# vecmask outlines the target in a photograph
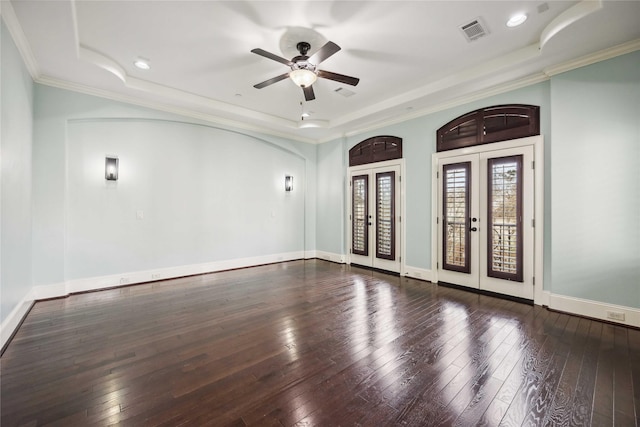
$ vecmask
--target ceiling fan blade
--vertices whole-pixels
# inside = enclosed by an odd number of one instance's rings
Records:
[[[259,48],[255,48],[257,49],[252,49],[251,52],[267,58],[284,64],[288,66],[292,66],[292,62],[289,60],[281,57],[277,55],[271,53]]]
[[[318,70],[317,75],[319,77],[355,86],[359,83],[359,78],[357,78],[340,74],[322,70]]]
[[[319,64],[337,52],[342,49],[338,45],[330,41],[322,47],[310,57],[309,56],[308,62],[317,66]]]
[[[289,73],[286,73],[267,80],[261,83],[254,85],[254,88],[260,89],[280,81],[285,79],[289,77]]]
[[[303,88],[304,96],[305,94],[305,99],[306,101],[310,101],[315,99],[315,95],[314,93],[313,86],[308,86]]]

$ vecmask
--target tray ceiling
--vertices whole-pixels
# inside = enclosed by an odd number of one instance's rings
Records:
[[[556,72],[600,58],[640,48],[639,1],[521,1],[151,1],[48,1],[16,0],[2,2],[2,15],[19,46],[35,81],[309,142],[321,142],[429,112],[478,96],[543,80]],[[361,78],[356,88],[321,78],[314,85],[316,100],[305,102],[301,89],[288,79],[259,90],[252,85],[288,71],[286,66],[249,52],[258,47],[289,59],[297,54],[294,44],[303,40],[312,44],[310,55],[330,39],[343,49],[322,63],[320,68]],[[487,34],[470,43],[461,27],[478,19]],[[506,21],[515,13],[527,13],[528,19],[519,27],[507,28]],[[133,65],[138,58],[149,60],[150,70],[140,70]],[[601,53],[614,47],[613,53]],[[303,111],[310,115],[302,120]]]

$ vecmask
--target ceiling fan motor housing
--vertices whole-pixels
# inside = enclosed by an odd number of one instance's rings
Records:
[[[302,42],[297,43],[296,47],[302,56],[306,56],[311,47],[311,45],[307,42],[302,41]]]
[[[293,70],[298,70],[302,69],[311,71],[315,73],[316,71],[316,65],[312,64],[307,61],[308,57],[304,56],[299,56],[294,58],[293,58],[291,66],[292,71]]]
[[[306,55],[311,47],[309,43],[305,42],[299,42],[296,47],[300,53],[300,56],[293,57],[291,61],[292,62],[291,67],[292,70],[308,70],[315,73],[316,71],[316,66],[308,61],[309,57]]]

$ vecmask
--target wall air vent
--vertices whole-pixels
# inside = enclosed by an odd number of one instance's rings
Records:
[[[481,18],[477,18],[472,21],[459,27],[464,35],[468,42],[474,41],[490,33],[489,32],[486,26],[482,21]]]

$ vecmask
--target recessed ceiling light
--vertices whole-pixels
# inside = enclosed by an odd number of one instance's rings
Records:
[[[142,70],[149,70],[150,68],[149,61],[144,59],[136,59],[138,60],[134,61],[134,65],[138,68]]]
[[[515,27],[520,25],[526,21],[527,19],[527,15],[523,13],[519,14],[517,14],[511,17],[508,21],[506,25],[509,27]]]

